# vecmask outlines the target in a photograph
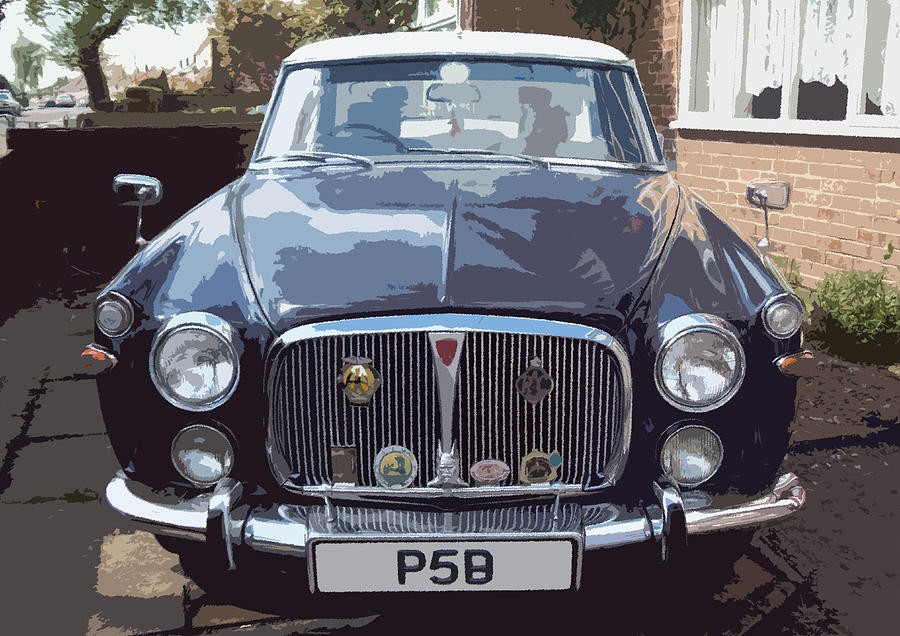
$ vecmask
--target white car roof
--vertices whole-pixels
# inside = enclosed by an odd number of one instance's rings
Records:
[[[460,32],[443,31],[439,32],[401,32],[343,37],[308,44],[299,48],[285,60],[286,64],[314,62],[347,61],[376,58],[446,56],[453,55],[494,56],[516,58],[566,60],[595,62],[600,61],[620,64],[628,61],[627,56],[611,46],[590,40],[560,36],[528,33],[464,31]]]

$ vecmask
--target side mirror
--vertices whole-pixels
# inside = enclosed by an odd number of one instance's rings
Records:
[[[751,206],[762,208],[764,212],[765,228],[765,236],[758,244],[759,251],[766,252],[770,250],[769,233],[769,223],[768,212],[769,208],[778,209],[788,208],[790,196],[790,186],[789,182],[779,181],[757,180],[749,183],[746,190],[746,200]]]
[[[146,205],[154,205],[162,200],[162,184],[157,178],[134,174],[118,174],[113,181],[113,189],[117,196],[118,205],[142,207]]]
[[[157,178],[134,174],[118,174],[113,181],[113,190],[116,194],[119,205],[138,207],[136,236],[135,242],[138,247],[142,247],[148,242],[141,235],[142,213],[143,206],[157,204],[162,198],[162,184]]]
[[[771,181],[760,180],[751,182],[747,185],[746,196],[747,202],[754,207],[778,209],[784,209],[788,207],[790,196],[790,183],[782,181]]]

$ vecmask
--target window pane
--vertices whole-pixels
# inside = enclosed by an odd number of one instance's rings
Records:
[[[832,84],[829,86],[824,83],[816,81],[807,83],[800,80],[797,98],[797,118],[811,120],[846,120],[847,110],[848,89],[846,85],[836,78],[832,78]]]
[[[893,115],[900,115],[900,81],[897,76],[900,65],[900,2],[887,0],[869,0],[868,8],[861,104],[858,114]]]

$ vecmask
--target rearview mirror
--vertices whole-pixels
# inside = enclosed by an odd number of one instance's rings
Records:
[[[114,178],[113,189],[116,194],[119,205],[141,207],[158,203],[162,198],[162,186],[160,181],[153,177],[135,174],[119,174]]]

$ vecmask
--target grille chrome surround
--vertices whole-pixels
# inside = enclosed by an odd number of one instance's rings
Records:
[[[339,498],[374,497],[471,497],[554,494],[564,496],[613,485],[625,466],[631,433],[631,377],[629,360],[621,344],[604,331],[572,323],[539,319],[461,314],[432,314],[351,319],[306,325],[289,330],[276,341],[267,363],[269,401],[268,448],[273,473],[286,489],[299,493]],[[510,466],[512,484],[517,480],[520,456],[531,451],[527,444],[557,444],[564,459],[563,483],[453,488],[431,488],[424,485],[434,477],[437,444],[440,438],[440,417],[433,363],[428,348],[427,333],[438,331],[466,332],[459,381],[455,398],[454,437],[459,443],[464,477],[479,452],[499,451]],[[339,392],[322,389],[336,386],[331,367],[349,354],[373,358],[385,381],[369,407],[347,406]],[[377,487],[367,478],[376,452],[390,443],[408,446],[419,459],[420,473],[411,487],[394,491]],[[513,382],[536,353],[558,377],[577,377],[564,382],[537,407],[516,403]],[[360,485],[330,484],[330,444],[357,447]],[[487,374],[486,364],[492,354],[499,354],[499,373]],[[488,391],[479,397],[474,394],[480,382],[486,382]],[[298,402],[300,391],[314,397]],[[524,419],[522,427],[504,426]],[[592,356],[594,372],[584,361]]]

